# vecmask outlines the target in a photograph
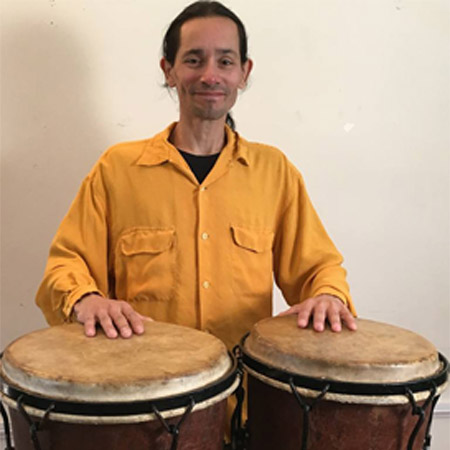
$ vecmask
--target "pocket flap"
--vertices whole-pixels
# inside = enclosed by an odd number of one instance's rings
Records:
[[[266,251],[271,250],[273,241],[274,233],[270,231],[265,231],[243,228],[241,227],[231,226],[232,234],[234,242],[239,246],[245,248],[254,252],[258,253]]]
[[[154,254],[160,253],[167,250],[172,247],[173,244],[175,231],[172,229],[139,229],[126,234],[127,235],[122,236],[120,246],[122,253],[127,256],[149,253]]]

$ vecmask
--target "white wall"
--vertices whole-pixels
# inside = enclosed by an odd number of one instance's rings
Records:
[[[247,138],[280,146],[303,172],[313,201],[335,242],[345,256],[352,291],[360,316],[400,325],[426,336],[444,353],[450,357],[449,168],[449,54],[449,3],[444,0],[246,0],[226,2],[240,15],[247,27],[255,66],[249,89],[242,95],[234,111],[239,131]],[[115,142],[151,136],[177,117],[176,103],[161,86],[163,81],[158,66],[162,36],[169,22],[188,2],[176,0],[3,0],[1,54],[1,215],[1,348],[21,334],[46,325],[33,301],[44,267],[50,241],[88,169],[105,149]],[[434,449],[450,447],[450,438],[441,431]],[[448,393],[440,404],[449,407]],[[282,307],[277,299],[276,311]]]

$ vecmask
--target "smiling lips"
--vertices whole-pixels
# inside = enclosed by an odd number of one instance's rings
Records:
[[[207,90],[209,91],[194,91],[193,93],[194,95],[209,99],[215,99],[220,98],[225,96],[225,92],[221,91],[211,90]]]

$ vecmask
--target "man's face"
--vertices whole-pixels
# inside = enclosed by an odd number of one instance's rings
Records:
[[[223,118],[233,106],[237,97],[238,89],[244,88],[253,63],[249,60],[243,66],[240,61],[239,40],[237,25],[231,20],[223,17],[209,17],[192,19],[183,24],[180,31],[180,44],[173,67],[163,59],[160,64],[165,73],[167,82],[170,87],[176,87],[180,103],[180,116],[187,119],[198,118],[204,120],[217,120]]]

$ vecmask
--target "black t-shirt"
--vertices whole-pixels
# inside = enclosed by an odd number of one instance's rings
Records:
[[[183,157],[196,177],[199,183],[201,184],[213,167],[218,158],[220,153],[215,154],[211,155],[196,155],[182,151],[178,149],[180,153]]]

